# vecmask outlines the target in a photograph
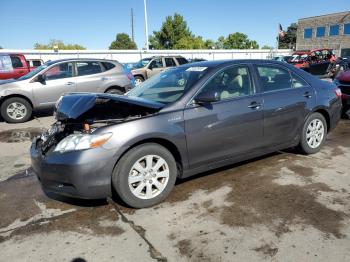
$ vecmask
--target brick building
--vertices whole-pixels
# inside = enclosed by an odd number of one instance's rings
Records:
[[[298,22],[296,50],[307,50],[315,48],[330,48],[334,50],[336,55],[346,56],[350,56],[350,11],[345,12],[336,13],[318,16],[299,19]]]

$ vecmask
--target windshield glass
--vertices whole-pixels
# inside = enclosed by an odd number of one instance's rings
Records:
[[[149,79],[130,91],[126,96],[134,97],[138,97],[166,104],[174,102],[187,92],[207,71],[207,67],[190,67],[185,67],[173,68],[165,71]]]
[[[32,71],[31,70],[28,74],[21,76],[23,77],[18,78],[18,80],[24,80],[28,79],[32,77],[49,66],[53,64],[53,62],[48,62],[36,68]]]
[[[133,65],[133,68],[141,68],[147,65],[152,59],[153,58],[143,58],[145,59],[141,59],[140,61]]]

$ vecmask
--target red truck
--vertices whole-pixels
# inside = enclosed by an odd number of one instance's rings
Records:
[[[26,74],[35,68],[38,64],[38,62],[34,63],[32,62],[28,62],[23,54],[0,54],[0,80],[9,79],[13,78],[16,79]],[[39,59],[39,60],[42,64],[42,60]]]

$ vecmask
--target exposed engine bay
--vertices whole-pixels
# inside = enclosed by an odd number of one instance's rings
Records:
[[[66,137],[73,134],[88,134],[92,133],[97,129],[101,127],[116,124],[141,118],[156,113],[162,108],[163,104],[161,104],[129,98],[121,96],[102,94],[85,94],[73,93],[65,96],[61,97],[56,106],[55,114],[56,122],[52,125],[50,129],[43,133],[37,141],[37,147],[41,149],[42,154],[44,155],[52,151],[59,142]]]

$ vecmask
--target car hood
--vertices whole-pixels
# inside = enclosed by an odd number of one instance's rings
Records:
[[[164,104],[136,97],[130,97],[123,95],[104,94],[94,93],[68,93],[60,98],[56,107],[56,119],[59,121],[64,121],[75,120],[79,121],[84,120],[92,120],[96,119],[98,120],[112,118],[125,118],[133,114],[138,114],[142,115],[146,112],[149,113],[153,113],[158,111],[165,106]]]
[[[346,70],[348,71],[341,72],[337,77],[337,80],[344,82],[350,82],[350,70]]]

